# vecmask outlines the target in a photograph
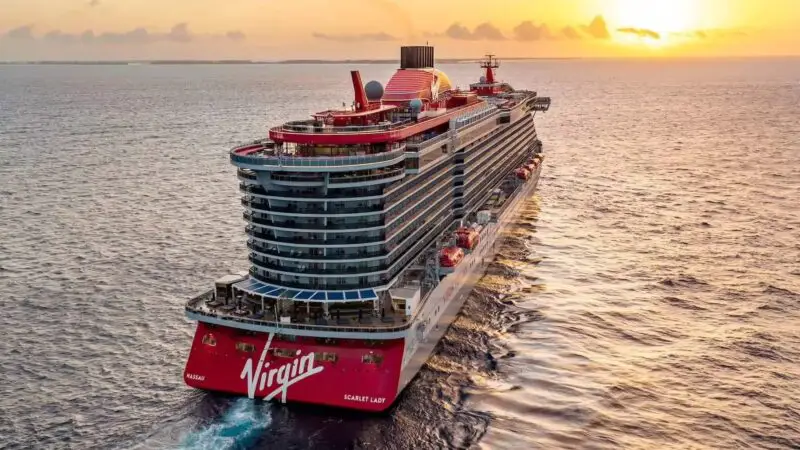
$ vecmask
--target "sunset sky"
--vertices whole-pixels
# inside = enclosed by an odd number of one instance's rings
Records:
[[[0,60],[79,59],[205,59],[236,58],[269,60],[293,58],[396,58],[398,45],[431,43],[437,47],[437,57],[473,57],[490,51],[506,57],[717,56],[800,55],[800,0],[487,0],[483,3],[470,0],[290,0],[0,0]]]

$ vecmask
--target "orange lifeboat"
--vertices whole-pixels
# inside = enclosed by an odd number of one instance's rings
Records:
[[[440,266],[447,268],[452,268],[459,264],[464,257],[464,252],[462,248],[456,247],[448,247],[441,250],[440,255]]]
[[[530,171],[524,168],[517,168],[515,172],[516,176],[520,179],[524,180],[528,180],[530,176]]]
[[[480,235],[478,230],[468,228],[464,227],[460,227],[456,232],[457,236],[457,246],[464,249],[471,250],[475,248],[479,242]]]

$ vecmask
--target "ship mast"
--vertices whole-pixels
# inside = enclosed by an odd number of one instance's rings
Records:
[[[494,73],[494,69],[499,68],[499,61],[496,59],[494,54],[487,54],[487,59],[481,62],[480,67],[486,69],[486,76],[485,74],[487,84],[492,84],[495,82]]]

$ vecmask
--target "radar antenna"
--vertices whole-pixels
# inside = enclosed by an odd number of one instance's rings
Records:
[[[500,61],[496,59],[494,54],[486,54],[487,58],[480,63],[480,67],[486,69],[486,83],[491,84],[495,83],[494,73],[494,69],[499,68],[500,64]]]

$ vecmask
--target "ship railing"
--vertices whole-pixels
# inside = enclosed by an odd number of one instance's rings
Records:
[[[244,202],[245,206],[249,206],[260,211],[266,211],[264,214],[271,212],[280,212],[306,214],[330,215],[380,212],[384,210],[384,205],[371,205],[347,207],[342,207],[329,205],[327,210],[321,206],[280,206],[270,205],[266,202],[258,202],[250,200],[249,205]]]
[[[248,200],[249,205],[245,203],[245,206],[249,206],[256,209],[272,212],[281,212],[307,214],[321,214],[326,213],[325,208],[321,206],[315,206],[307,204],[303,204],[306,206],[281,206],[271,205],[265,201],[260,201]]]
[[[230,153],[231,161],[246,164],[286,167],[328,167],[355,166],[389,161],[403,157],[406,149],[406,145],[394,145],[390,151],[368,155],[360,155],[338,156],[333,157],[311,156],[277,155],[273,154],[257,155],[241,155],[236,153],[236,149]]]
[[[253,251],[271,257],[282,258],[305,259],[317,261],[336,261],[352,259],[357,259],[379,257],[384,257],[389,256],[385,250],[373,251],[361,251],[352,253],[346,252],[340,248],[341,253],[332,251],[327,255],[315,254],[297,251],[282,251],[271,249],[257,245],[251,242],[246,246]]]
[[[260,326],[267,326],[279,329],[290,330],[301,330],[358,333],[378,333],[399,332],[408,329],[412,323],[408,321],[404,315],[395,316],[382,319],[375,317],[367,323],[356,326],[302,323],[289,323],[266,319],[255,319],[250,317],[233,315],[214,310],[209,310],[196,305],[202,302],[202,298],[191,300],[185,307],[187,312],[203,316],[217,318],[229,321]],[[350,316],[350,321],[356,318]]]
[[[334,184],[353,183],[370,181],[395,177],[399,176],[405,172],[405,167],[376,174],[364,175],[343,175],[331,176],[329,179],[329,183]]]
[[[432,145],[439,142],[443,142],[450,138],[450,133],[448,132],[443,133],[423,141],[416,142],[412,141],[407,141],[407,145],[409,148],[418,149]]]
[[[273,149],[276,143],[269,138],[263,138],[257,140],[251,141],[238,144],[234,147],[232,151],[239,151],[248,148],[252,148],[254,149],[259,147],[263,150]]]
[[[275,131],[284,131],[319,134],[320,133],[357,133],[389,131],[404,127],[414,122],[411,118],[403,121],[370,125],[358,126],[339,126],[327,125],[323,126],[321,123],[312,121],[290,121],[279,127]]]
[[[247,185],[242,183],[239,188],[249,193],[263,196],[282,197],[292,201],[300,199],[311,198],[316,199],[313,201],[329,201],[333,202],[350,201],[368,201],[364,197],[381,197],[382,195],[380,191],[361,188],[351,188],[331,190],[326,193],[319,192],[313,189],[292,189],[276,190],[278,189],[266,190],[262,186]]]
[[[305,283],[289,281],[282,279],[278,274],[274,274],[270,272],[260,273],[251,266],[249,273],[251,277],[257,280],[269,284],[273,284],[285,288],[305,290],[355,290],[369,288],[362,283],[337,283],[325,284]],[[384,284],[390,280],[384,277],[380,277],[380,281],[376,284]]]
[[[342,230],[355,231],[363,229],[383,227],[386,224],[381,220],[346,222],[329,222],[326,224],[321,221],[315,222],[304,222],[293,220],[284,220],[280,221],[276,220],[250,217],[248,220],[256,224],[262,225],[275,228],[280,228],[302,230]]]
[[[346,275],[359,276],[363,274],[387,270],[389,266],[385,264],[377,266],[365,266],[363,267],[352,265],[354,263],[335,263],[329,262],[326,264],[350,264],[343,268],[330,268],[326,267],[325,269],[310,267],[313,263],[306,263],[296,266],[292,266],[284,264],[278,264],[260,259],[261,258],[252,254],[248,258],[250,262],[264,269],[307,275],[317,276],[332,275]]]
[[[251,171],[250,171],[246,169],[238,169],[237,171],[237,175],[242,178],[244,178],[250,180],[257,180],[257,175]]]
[[[272,174],[271,179],[277,181],[295,182],[314,183],[324,183],[325,181],[324,175],[317,172],[313,172],[311,173],[286,173],[288,174],[274,173]]]
[[[292,236],[280,236],[272,234],[253,232],[249,234],[258,239],[277,243],[294,244],[340,245],[353,245],[368,244],[381,245],[385,239],[384,233],[374,236],[348,236],[345,238],[330,238],[326,239],[320,238],[316,239],[308,237]],[[272,223],[264,226],[274,226]]]
[[[454,128],[458,130],[476,123],[488,117],[499,113],[498,109],[494,107],[490,107],[481,111],[461,118],[456,119]]]

